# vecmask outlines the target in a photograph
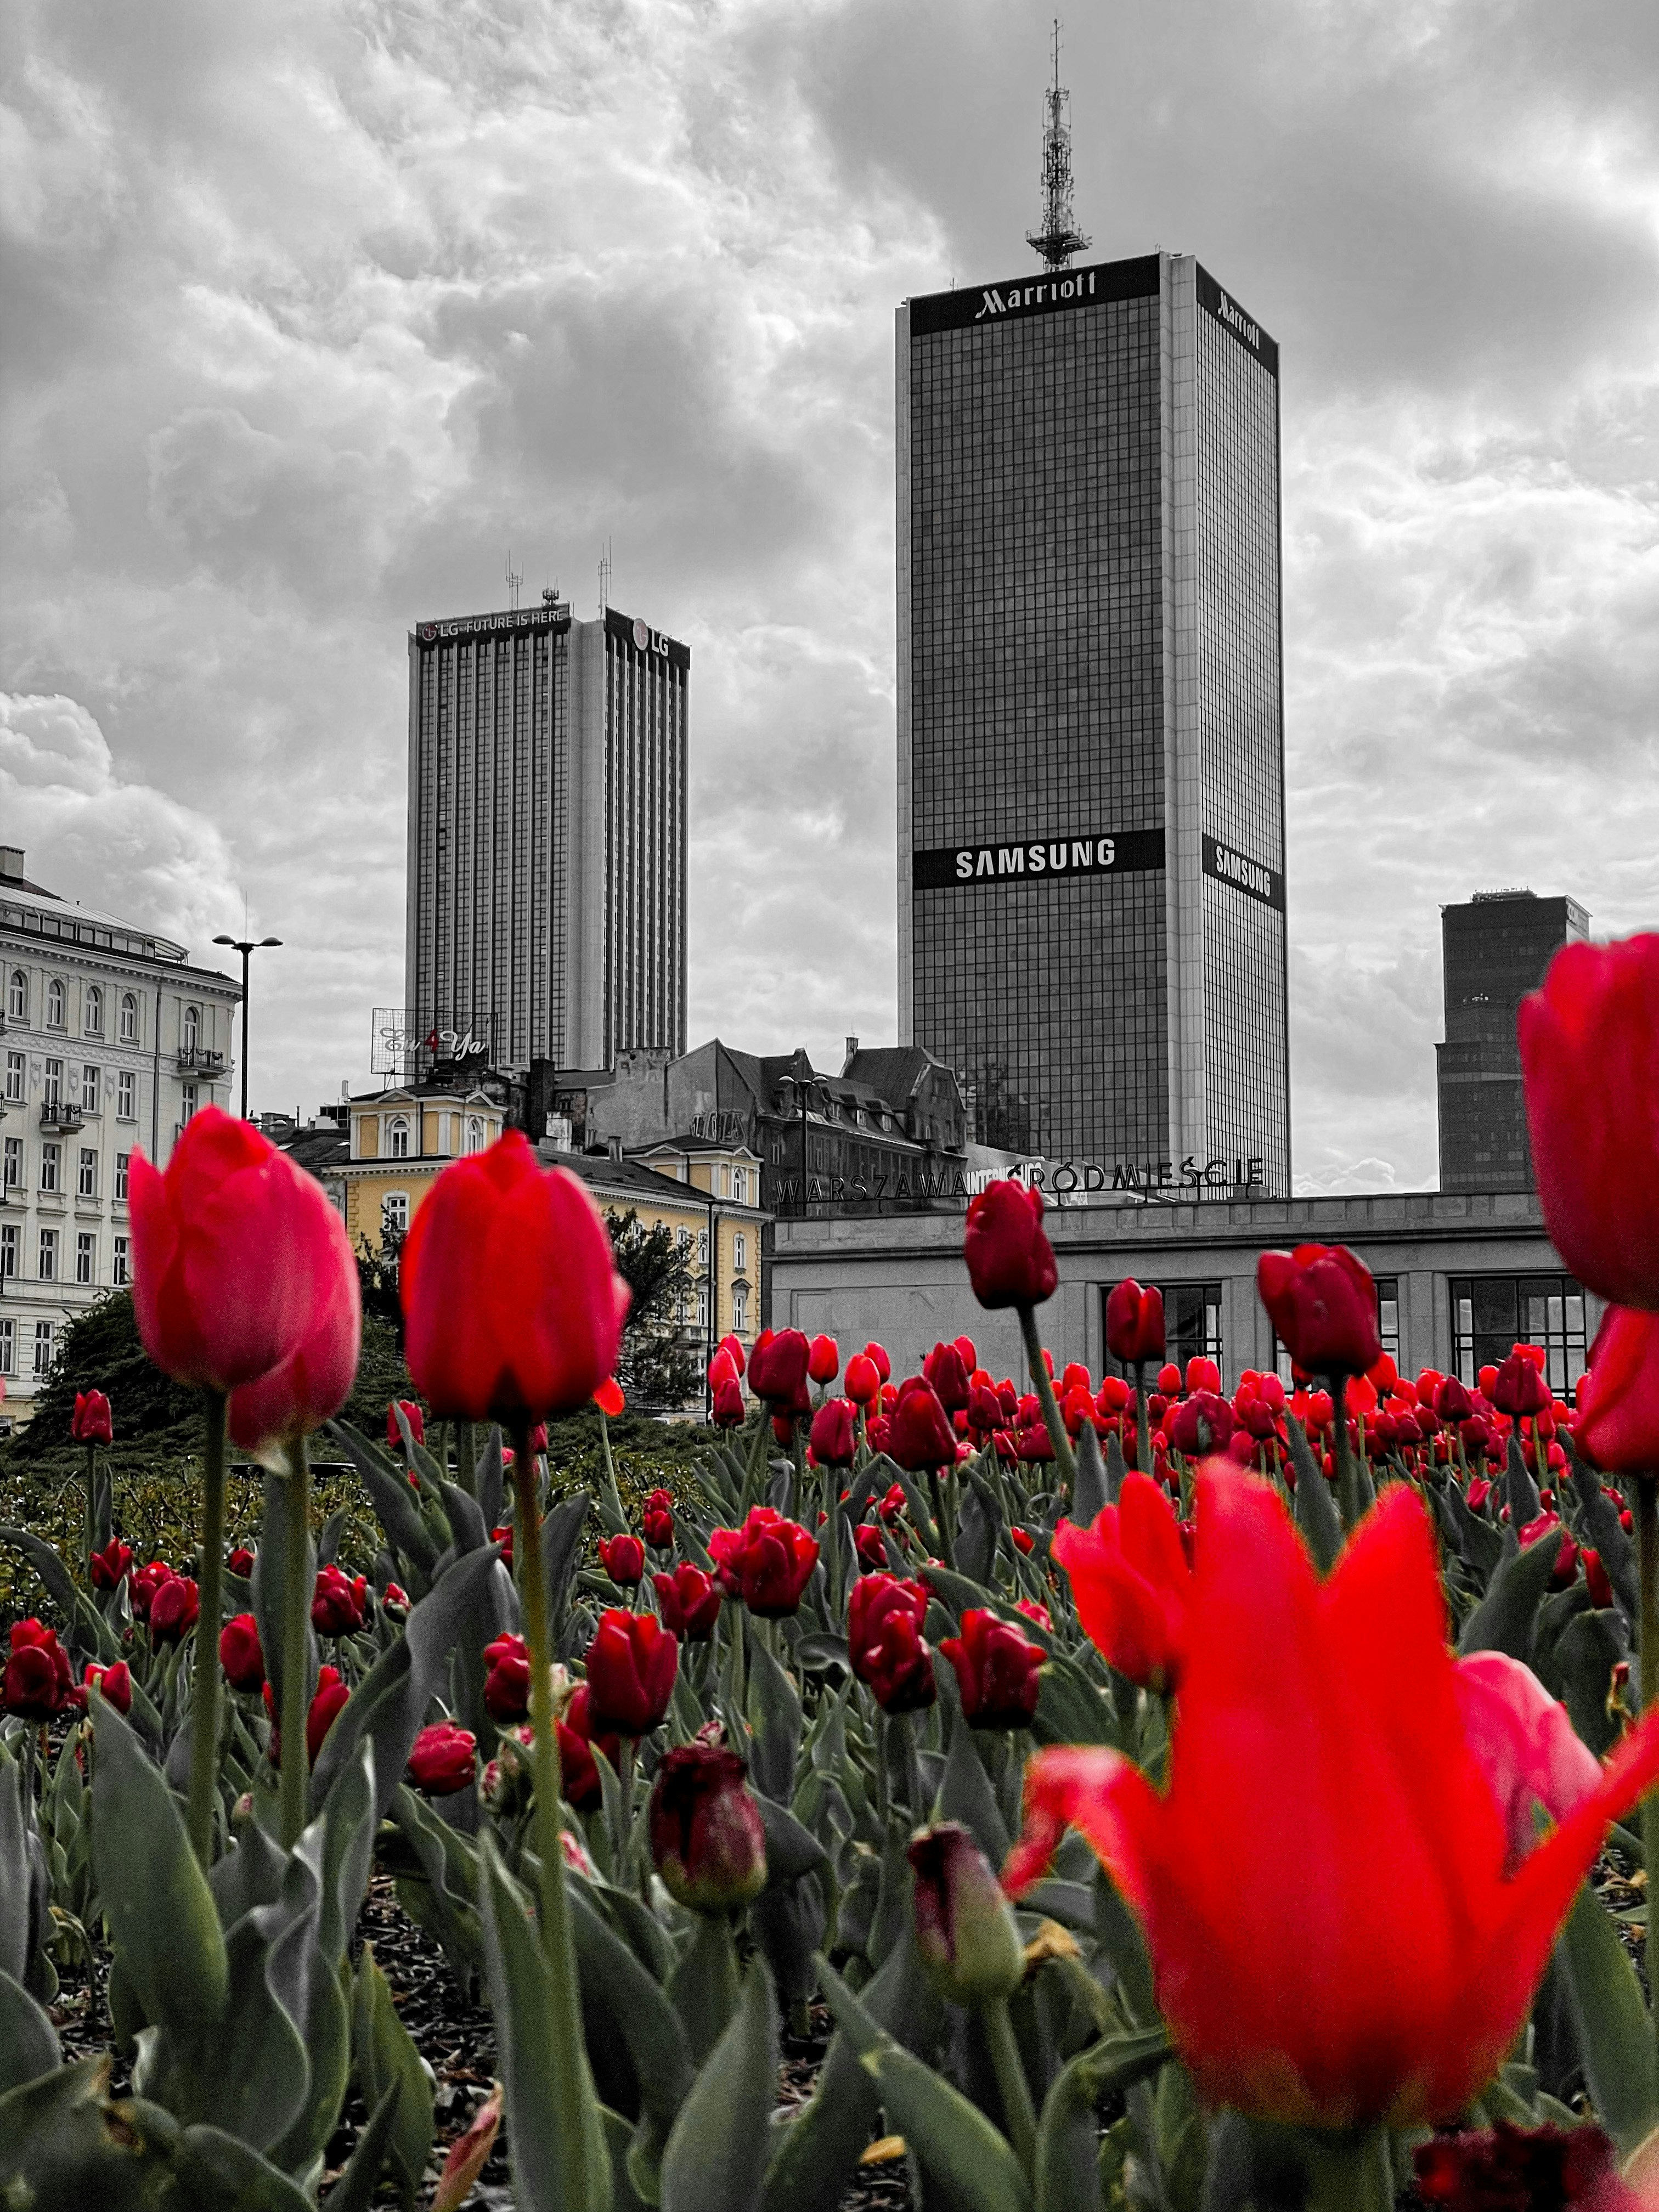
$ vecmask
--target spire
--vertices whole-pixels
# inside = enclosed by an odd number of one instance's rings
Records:
[[[1028,243],[1052,270],[1068,265],[1073,254],[1087,249],[1091,241],[1074,228],[1072,207],[1071,134],[1065,116],[1070,94],[1060,83],[1060,20],[1055,18],[1053,31],[1053,82],[1047,97],[1048,120],[1045,131],[1042,167],[1044,213],[1043,229],[1027,234]]]

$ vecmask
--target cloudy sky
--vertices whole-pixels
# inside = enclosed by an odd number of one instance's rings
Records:
[[[275,0],[252,9],[205,0],[12,0],[0,108],[5,406],[0,566],[0,830],[52,886],[204,941],[247,916],[286,946],[264,957],[255,1009],[254,1106],[304,1106],[366,1080],[370,1006],[401,1000],[406,631],[416,618],[503,605],[505,559],[594,612],[601,542],[614,544],[613,598],[693,646],[691,1031],[757,1048],[891,1036],[895,1006],[891,308],[902,295],[1020,270],[1035,216],[1048,16],[1015,0]],[[1659,19],[1650,0],[1128,0],[1067,24],[1079,217],[1100,258],[1163,246],[1197,252],[1282,343],[1294,1106],[1298,1181],[1310,1189],[1431,1183],[1439,902],[1502,884],[1577,895],[1605,935],[1659,921]]]

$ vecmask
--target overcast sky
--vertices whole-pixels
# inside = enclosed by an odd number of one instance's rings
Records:
[[[38,880],[206,944],[242,919],[286,940],[256,971],[252,1104],[305,1108],[367,1079],[370,1007],[402,1000],[406,630],[418,618],[503,605],[505,560],[594,613],[602,541],[614,544],[613,600],[692,646],[691,1036],[838,1060],[843,1033],[889,1040],[895,1025],[892,308],[903,295],[1023,270],[1036,217],[1048,14],[1010,0],[264,1],[11,0],[0,123],[5,404],[0,599],[0,836],[26,844]],[[1439,903],[1500,884],[1577,895],[1603,935],[1659,923],[1659,12],[1650,0],[1123,2],[1067,22],[1079,218],[1099,259],[1164,247],[1196,252],[1281,343],[1294,1141],[1304,1188],[1432,1184]]]

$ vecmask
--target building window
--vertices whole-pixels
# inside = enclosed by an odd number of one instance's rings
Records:
[[[475,1115],[467,1116],[465,1123],[464,1150],[466,1154],[473,1154],[483,1149],[485,1141],[484,1127],[482,1118]]]
[[[117,1113],[119,1119],[128,1121],[136,1120],[136,1073],[125,1069],[117,1075]]]
[[[182,1027],[182,1044],[185,1053],[193,1055],[198,1050],[200,1036],[200,1010],[194,1005],[187,1005],[184,1010]]]
[[[15,969],[10,976],[8,992],[8,1018],[14,1021],[27,1022],[28,1011],[28,983],[26,971]]]
[[[733,1240],[733,1263],[734,1270],[740,1273],[746,1268],[746,1236],[742,1232],[736,1232]]]
[[[410,1122],[405,1117],[398,1116],[391,1119],[388,1124],[388,1156],[396,1158],[406,1158],[410,1152]]]
[[[15,1373],[15,1327],[14,1320],[9,1317],[0,1321],[0,1375],[11,1376]]]
[[[97,1065],[83,1064],[81,1070],[81,1109],[83,1114],[94,1114],[98,1111],[100,1086],[100,1072]]]
[[[15,1278],[18,1272],[19,1248],[19,1230],[15,1224],[0,1224],[0,1279]]]
[[[83,1003],[83,1033],[91,1036],[101,1036],[103,1030],[103,1000],[101,988],[94,984],[88,984],[85,989]]]
[[[77,1234],[76,1260],[76,1280],[78,1285],[90,1285],[94,1282],[96,1273],[96,1241],[94,1232],[82,1231]]]
[[[126,1285],[131,1280],[130,1240],[126,1235],[118,1235],[114,1237],[112,1280],[118,1287]]]
[[[706,1338],[709,1327],[709,1286],[705,1279],[697,1287],[698,1327],[700,1331]]]
[[[56,1280],[58,1270],[58,1231],[54,1228],[44,1228],[40,1231],[39,1246],[39,1279],[44,1282]]]
[[[136,994],[130,992],[123,994],[119,1004],[119,1037],[123,1043],[136,1043],[138,1037],[138,1005]]]
[[[61,979],[54,978],[48,984],[46,1000],[46,1024],[48,1028],[60,1030],[65,1026],[65,988]]]
[[[734,1330],[739,1333],[746,1333],[747,1321],[746,1316],[747,1291],[742,1285],[734,1287],[732,1297],[732,1324]]]
[[[1585,1301],[1580,1285],[1569,1275],[1546,1275],[1534,1277],[1490,1276],[1452,1279],[1449,1283],[1455,1371],[1468,1387],[1474,1387],[1481,1366],[1500,1364],[1517,1341],[1533,1344],[1546,1351],[1546,1376],[1554,1395],[1570,1401],[1587,1367]]]
[[[1188,1283],[1160,1285],[1164,1304],[1166,1358],[1183,1370],[1193,1357],[1204,1356],[1223,1364],[1220,1283]],[[1134,1380],[1127,1369],[1108,1354],[1105,1370]],[[1107,1286],[1102,1286],[1103,1301],[1107,1294]]]
[[[55,1115],[61,1109],[64,1063],[60,1059],[48,1057],[43,1063],[43,1110]]]
[[[82,1199],[94,1199],[97,1194],[97,1174],[98,1153],[94,1147],[82,1146],[78,1152],[76,1195]]]
[[[118,1152],[115,1158],[114,1196],[116,1202],[125,1204],[128,1200],[131,1152]]]
[[[45,1376],[49,1371],[52,1364],[53,1344],[53,1326],[51,1321],[36,1321],[34,1327],[33,1358],[33,1369],[37,1378]]]
[[[383,1195],[381,1202],[382,1234],[401,1235],[407,1231],[410,1218],[410,1204],[408,1194],[404,1192],[391,1192]]]
[[[1375,1278],[1378,1333],[1382,1352],[1394,1359],[1398,1369],[1401,1348],[1399,1285],[1398,1278],[1382,1276]],[[1294,1364],[1291,1354],[1275,1334],[1273,1340],[1275,1370],[1287,1391],[1295,1386]]]
[[[9,1051],[6,1057],[5,1098],[8,1103],[21,1103],[24,1100],[27,1075],[26,1054],[18,1051]]]
[[[7,1137],[4,1140],[4,1165],[3,1170],[4,1187],[7,1191],[21,1188],[23,1177],[23,1139],[16,1137]]]
[[[61,1146],[53,1140],[42,1143],[40,1188],[43,1194],[56,1194],[61,1193]]]
[[[697,1239],[697,1264],[706,1269],[708,1264],[709,1255],[709,1238],[707,1230],[699,1232]]]
[[[732,1170],[732,1195],[737,1203],[747,1203],[747,1181],[746,1171],[740,1167]]]
[[[193,1081],[181,1085],[181,1103],[180,1116],[181,1123],[187,1123],[194,1115],[198,1109],[198,1087]]]

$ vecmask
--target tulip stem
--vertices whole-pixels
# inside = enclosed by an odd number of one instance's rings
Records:
[[[551,1998],[551,2054],[562,2172],[556,2201],[569,2212],[584,2212],[592,2200],[588,2165],[590,2084],[587,2075],[568,1899],[565,1891],[558,1769],[552,1708],[545,1577],[540,1571],[539,1517],[528,1420],[514,1425],[513,1470],[516,1509],[515,1551],[527,1565],[521,1587],[531,1667],[531,1722],[535,1832],[539,1864],[540,1932]]]
[[[1149,1413],[1146,1384],[1146,1363],[1137,1363],[1135,1391],[1137,1447],[1136,1462],[1139,1472],[1148,1476],[1152,1474]]]
[[[86,1447],[86,1486],[84,1562],[86,1586],[89,1597],[93,1592],[92,1560],[95,1545],[96,1480],[96,1445],[89,1441]]]
[[[1036,2119],[1030,2087],[1005,1997],[996,1997],[985,2003],[981,2011],[1011,2143],[1026,2174],[1030,2177],[1035,2168]]]
[[[935,1523],[944,1565],[954,1572],[956,1564],[954,1554],[954,1534],[945,1507],[942,1475],[939,1470],[930,1470],[927,1478]]]
[[[1643,1713],[1650,1713],[1659,1703],[1659,1473],[1638,1472],[1635,1477],[1639,1579],[1640,1686]],[[1659,1789],[1650,1790],[1642,1808],[1642,1836],[1650,1899],[1659,1876]],[[1659,1946],[1654,1939],[1652,1908],[1650,1903],[1647,1956],[1648,1979],[1652,2022],[1656,2034],[1659,2037]]]
[[[211,1865],[215,1802],[217,1792],[219,1638],[221,1624],[226,1479],[227,1398],[221,1391],[205,1393],[206,1440],[198,1607],[195,1638],[192,1735],[186,1826],[198,1861],[204,1870]],[[88,1547],[91,1542],[91,1449],[88,1453]]]
[[[1074,1485],[1075,1467],[1068,1437],[1054,1399],[1052,1384],[1038,1338],[1034,1307],[1022,1303],[1017,1309],[1028,1362],[1045,1422],[1054,1449],[1057,1467],[1068,1490]]]
[[[1350,1445],[1346,1401],[1347,1376],[1342,1373],[1334,1373],[1328,1377],[1334,1409],[1333,1443],[1339,1510],[1345,1531],[1351,1533],[1361,1517],[1362,1507],[1358,1480]]]
[[[456,1463],[458,1484],[469,1496],[476,1498],[477,1492],[475,1431],[471,1420],[462,1420],[456,1423]]]
[[[307,1440],[302,1434],[289,1448],[289,1492],[284,1528],[286,1544],[283,1583],[283,1667],[280,1723],[283,1754],[280,1773],[280,1834],[283,1850],[292,1851],[305,1827],[309,1776],[307,1652],[307,1634],[313,1592],[307,1585],[310,1560],[310,1474]]]

